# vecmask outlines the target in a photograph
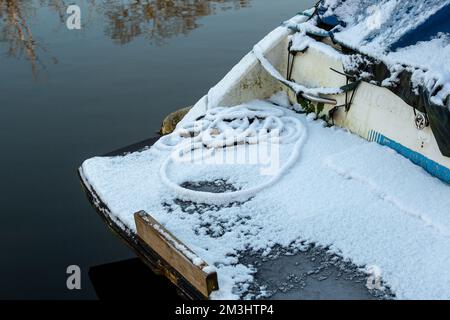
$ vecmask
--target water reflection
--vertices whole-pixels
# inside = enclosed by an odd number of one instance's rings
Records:
[[[219,11],[244,8],[250,6],[250,0],[120,0],[85,0],[78,3],[86,5],[87,11],[82,13],[84,27],[88,26],[94,15],[104,16],[106,23],[105,32],[115,43],[126,44],[140,36],[144,36],[152,43],[163,46],[165,39],[179,35],[185,35],[200,26],[198,19],[202,17],[214,14]],[[33,75],[37,76],[39,69],[45,67],[44,63],[39,59],[40,54],[50,55],[45,45],[36,41],[29,21],[36,13],[37,9],[44,7],[57,16],[61,24],[65,24],[67,6],[75,2],[67,3],[63,0],[36,0],[32,1],[10,0],[0,0],[0,42],[6,45],[6,52],[8,56],[18,58],[25,57],[31,64]],[[57,63],[56,57],[51,57],[53,63]]]
[[[199,26],[198,18],[214,14],[219,10],[239,9],[244,7],[248,7],[250,0],[157,0],[137,1],[125,4],[121,1],[109,0],[102,4],[104,13],[108,18],[108,23],[107,32],[112,39],[120,44],[124,44],[129,42],[138,36],[143,35],[147,36],[149,40],[157,44],[163,44],[165,39],[181,34],[185,35]]]
[[[8,56],[19,58],[24,56],[30,61],[32,69],[33,75],[36,76],[38,71],[38,66],[44,67],[39,58],[38,51],[47,52],[45,46],[41,45],[35,40],[30,26],[28,20],[34,13],[36,9],[36,4],[45,5],[55,11],[59,16],[61,21],[63,21],[65,7],[63,1],[59,0],[41,0],[36,3],[32,1],[0,0],[0,41],[7,44],[6,52]],[[56,58],[52,57],[55,64],[57,62]]]

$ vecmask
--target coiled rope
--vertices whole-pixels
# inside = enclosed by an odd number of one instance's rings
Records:
[[[287,110],[271,104],[263,105],[246,104],[234,107],[218,107],[210,109],[202,119],[180,125],[172,134],[163,137],[155,144],[156,148],[163,150],[171,150],[170,154],[161,165],[159,173],[162,183],[181,199],[202,203],[221,205],[237,202],[244,202],[255,196],[259,192],[277,182],[296,162],[300,155],[300,151],[307,137],[307,130],[303,123],[296,117],[287,115]],[[169,165],[177,158],[182,158],[186,155],[192,155],[196,150],[203,149],[201,155],[206,154],[206,157],[213,156],[217,150],[239,144],[256,144],[263,142],[274,144],[293,144],[292,151],[288,159],[277,172],[264,182],[257,186],[232,192],[216,193],[192,190],[181,186],[170,179],[168,173]],[[195,162],[202,159],[191,157],[191,161]]]

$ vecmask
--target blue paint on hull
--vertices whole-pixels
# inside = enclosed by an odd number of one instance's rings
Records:
[[[429,159],[423,155],[408,148],[395,141],[388,138],[380,133],[370,129],[368,136],[368,141],[374,141],[382,145],[389,147],[410,160],[417,165],[421,166],[423,168],[432,175],[438,178],[447,183],[450,183],[450,169],[434,161]]]

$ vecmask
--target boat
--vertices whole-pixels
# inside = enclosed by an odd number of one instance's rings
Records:
[[[390,147],[444,181],[450,183],[450,100],[448,96],[448,83],[444,83],[439,79],[426,79],[426,83],[414,83],[415,78],[426,76],[427,71],[408,63],[408,57],[389,65],[383,62],[378,55],[372,56],[358,51],[353,43],[339,40],[339,34],[351,32],[351,27],[335,33],[330,28],[343,28],[336,16],[322,17],[327,10],[319,3],[314,9],[302,13],[275,30],[264,39],[214,87],[195,105],[194,110],[200,113],[214,106],[238,105],[249,100],[267,98],[279,90],[284,90],[289,94],[291,102],[301,104],[305,111],[314,111],[328,122],[343,127],[364,138]],[[447,1],[441,1],[430,8],[428,23],[421,28],[437,32],[447,26],[441,19],[450,9]],[[402,37],[393,38],[399,43],[421,30],[403,30]],[[354,6],[355,11],[368,6],[374,1],[366,1]],[[335,8],[333,12],[338,12],[348,1]],[[374,30],[379,39],[383,36],[382,31]],[[366,18],[352,29],[364,24],[370,17]],[[327,94],[334,89],[338,94]],[[392,19],[404,12],[399,12]]]
[[[415,195],[435,191],[441,197],[430,202],[442,202],[443,195],[448,194],[450,178],[450,86],[445,58],[448,53],[448,23],[445,18],[450,9],[450,1],[425,1],[429,6],[420,6],[411,1],[349,1],[319,1],[316,6],[298,14],[271,32],[254,47],[228,74],[191,108],[179,122],[177,128],[186,129],[192,123],[219,110],[226,113],[228,107],[245,105],[252,101],[272,100],[274,110],[278,110],[277,96],[283,95],[293,111],[321,121],[324,127],[338,127],[364,139],[391,149],[427,172],[415,171],[404,182],[418,183],[408,189]],[[209,265],[190,248],[191,244],[180,240],[166,226],[164,221],[159,221],[151,213],[135,207],[134,221],[123,221],[105,198],[104,182],[93,184],[95,174],[88,174],[89,166],[85,164],[79,168],[79,176],[90,200],[107,223],[156,272],[162,273],[179,287],[188,298],[206,298],[219,289],[220,271]],[[350,163],[345,170],[335,169],[338,174],[365,184],[372,193],[406,216],[401,219],[411,219],[432,229],[440,240],[434,243],[439,247],[448,241],[448,218],[445,213],[427,216],[423,214],[427,209],[410,208],[407,195],[401,195],[397,198],[385,195],[383,182],[367,179],[358,172],[348,173],[352,168]],[[403,287],[392,274],[388,274],[399,297],[411,298],[448,297],[449,291],[423,292]],[[205,204],[212,193],[197,194],[168,181],[165,162],[159,171],[163,181],[187,200]],[[213,198],[222,205],[229,203],[244,203],[252,198],[243,192],[234,190]],[[107,155],[113,157],[149,150],[159,138],[154,138]],[[252,112],[268,112],[268,107],[255,107],[246,109]],[[296,136],[300,150],[306,138],[301,133]],[[368,161],[374,171],[385,164]],[[394,164],[409,168],[410,164],[397,159]],[[340,160],[350,161],[354,157],[350,154]],[[427,60],[431,53],[425,50],[432,50],[435,60]],[[400,185],[398,177],[388,183]],[[364,259],[364,253],[354,257]]]

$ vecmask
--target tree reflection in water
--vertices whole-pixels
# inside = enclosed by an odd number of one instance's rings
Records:
[[[108,37],[118,44],[125,44],[140,36],[144,36],[151,42],[157,45],[164,44],[165,39],[182,34],[185,35],[199,26],[198,19],[205,16],[212,15],[219,11],[248,7],[251,0],[84,0],[89,12],[83,13],[83,17],[90,17],[93,13],[106,17],[107,24],[104,29]],[[25,57],[30,61],[33,74],[36,78],[39,68],[46,68],[39,58],[40,53],[48,54],[46,47],[35,40],[29,22],[30,18],[36,14],[36,10],[41,7],[47,7],[57,15],[62,24],[65,24],[67,6],[75,2],[64,0],[32,0],[28,1],[16,0],[0,0],[0,42],[7,45],[6,51],[8,56],[19,58]],[[85,19],[83,23],[89,23],[90,19]],[[58,62],[56,58],[52,58],[54,63]]]
[[[46,48],[38,44],[33,37],[33,34],[27,20],[34,12],[36,8],[34,1],[0,0],[0,19],[1,23],[0,28],[0,42],[8,44],[6,50],[8,56],[16,57],[18,58],[24,56],[30,61],[33,74],[36,78],[38,70],[38,65],[45,67],[40,61],[38,55],[39,50],[47,52]],[[59,0],[49,0],[47,4],[58,12],[60,12],[60,18],[62,19],[63,2]],[[57,59],[53,58],[55,63]],[[43,0],[38,3],[42,4]]]
[[[163,44],[165,39],[181,34],[185,35],[199,26],[198,18],[214,14],[219,10],[238,9],[249,6],[250,0],[147,0],[132,2],[128,4],[124,4],[119,1],[109,0],[104,5],[104,13],[108,18],[108,24],[107,31],[111,38],[115,41],[122,44],[128,43],[136,37],[141,35],[145,35],[152,41],[157,44]]]

